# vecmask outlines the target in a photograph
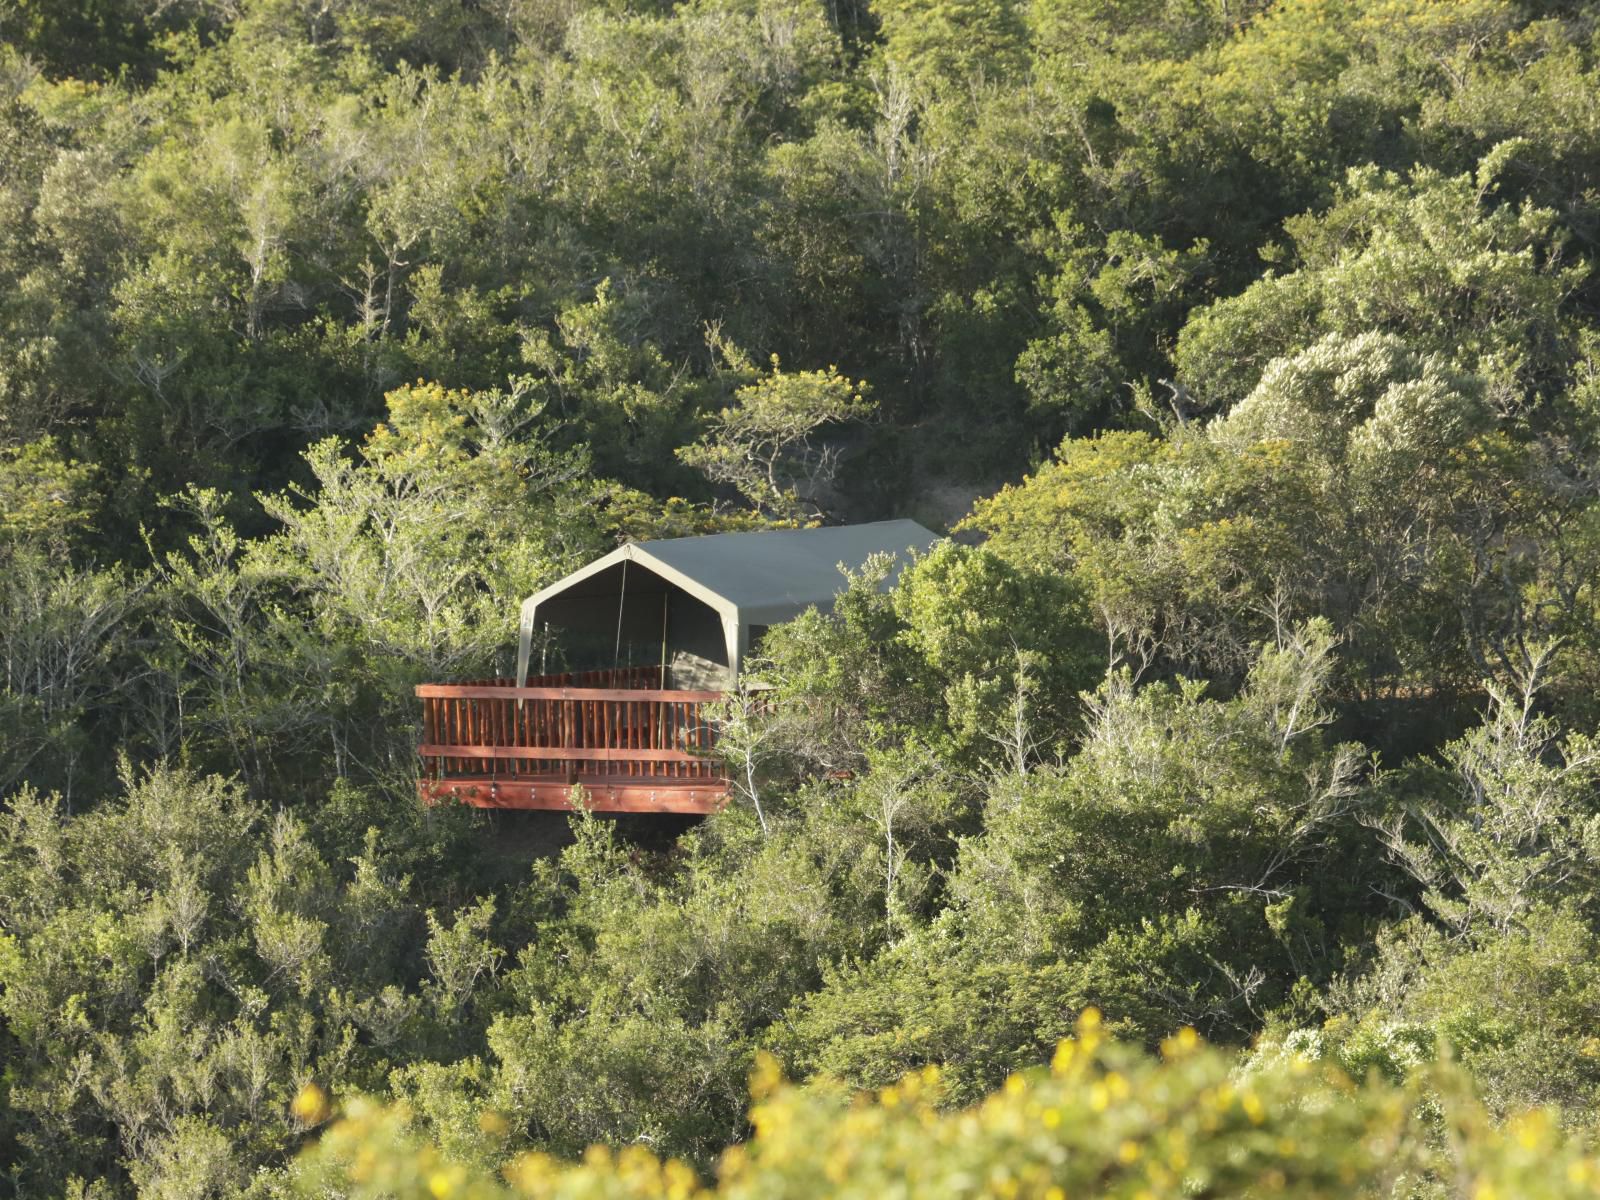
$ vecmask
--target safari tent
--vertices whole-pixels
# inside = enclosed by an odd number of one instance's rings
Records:
[[[909,561],[938,540],[915,521],[898,520],[837,527],[731,533],[625,544],[528,598],[522,603],[516,677],[417,687],[424,706],[422,795],[430,801],[451,798],[484,807],[562,808],[571,806],[579,788],[597,811],[711,811],[725,800],[728,785],[712,752],[715,736],[708,710],[738,686],[743,663],[770,626],[793,618],[812,606],[829,609],[852,572],[879,554],[891,557],[886,588]],[[550,671],[552,651],[561,669]]]

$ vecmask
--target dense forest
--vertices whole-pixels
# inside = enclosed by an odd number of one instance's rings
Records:
[[[904,1195],[1030,1195],[1592,1195],[1600,1170],[1583,1152],[1600,1123],[1600,148],[1600,10],[1545,0],[0,0],[0,1196],[88,1199],[499,1194],[501,1167],[527,1195],[682,1195],[719,1175],[731,1196]],[[773,628],[751,668],[775,699],[725,730],[750,786],[708,820],[485,813],[417,802],[415,683],[506,672],[521,598],[625,539],[893,516],[953,535],[883,590],[880,562],[845,580],[837,608]]]

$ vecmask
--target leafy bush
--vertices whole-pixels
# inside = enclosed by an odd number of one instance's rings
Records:
[[[1374,1078],[1358,1085],[1340,1071],[1291,1054],[1240,1073],[1231,1057],[1206,1047],[1187,1029],[1165,1042],[1162,1061],[1104,1038],[1096,1011],[1087,1010],[1074,1038],[1061,1043],[1050,1066],[1012,1075],[1001,1089],[970,1108],[942,1110],[941,1071],[931,1066],[875,1093],[852,1098],[829,1086],[798,1088],[783,1084],[772,1059],[760,1060],[752,1077],[751,1139],[726,1151],[709,1186],[681,1161],[660,1159],[641,1143],[615,1153],[597,1146],[577,1165],[530,1153],[505,1163],[501,1181],[416,1139],[402,1110],[355,1099],[293,1172],[299,1194],[366,1200],[499,1200],[509,1197],[770,1200],[911,1195],[922,1197],[1095,1198],[1436,1196],[1513,1197],[1536,1200],[1595,1195],[1600,1188],[1600,1161],[1581,1142],[1563,1137],[1552,1112],[1532,1109],[1501,1128],[1491,1126],[1459,1074],[1442,1068],[1398,1086]],[[327,1098],[311,1088],[296,1102],[312,1115],[324,1112]],[[491,1138],[505,1125],[502,1117],[485,1109],[479,1124]]]

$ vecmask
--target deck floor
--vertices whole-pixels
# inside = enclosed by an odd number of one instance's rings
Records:
[[[582,788],[590,811],[620,813],[678,813],[705,814],[719,811],[727,804],[728,786],[725,780],[637,776],[625,777],[578,774],[575,782],[565,776],[521,776],[514,778],[475,776],[448,776],[420,781],[419,791],[423,800],[430,803],[453,801],[480,808],[569,811],[576,809],[573,792]]]

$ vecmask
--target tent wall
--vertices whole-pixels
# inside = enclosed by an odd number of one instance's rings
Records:
[[[533,643],[538,632],[547,629],[562,649],[561,668],[579,670],[615,666],[647,666],[665,661],[668,669],[667,687],[697,690],[731,687],[728,637],[722,616],[699,600],[660,578],[639,562],[629,562],[625,577],[620,563],[586,579],[571,590],[551,596],[524,613],[523,643],[519,655],[519,671],[541,674],[540,654]]]
[[[667,621],[669,656],[668,687],[691,690],[716,690],[731,687],[732,681],[722,621],[720,615],[700,601],[677,590],[669,593]]]
[[[620,566],[600,573],[569,592],[551,597],[537,607],[535,620],[540,630],[547,626],[566,651],[566,669],[587,669],[625,665],[648,665],[659,661],[662,636],[662,608],[670,592],[662,580],[635,564],[629,564],[625,584]]]

